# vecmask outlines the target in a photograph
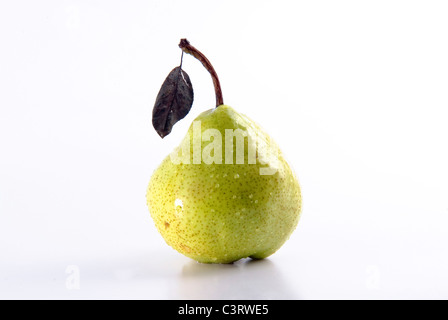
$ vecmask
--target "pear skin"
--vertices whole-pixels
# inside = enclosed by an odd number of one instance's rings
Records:
[[[251,120],[228,106],[221,105],[199,115],[191,125],[185,138],[172,154],[165,158],[152,175],[147,192],[147,204],[154,223],[168,245],[184,255],[202,263],[230,263],[246,257],[261,259],[270,256],[282,246],[296,228],[301,214],[301,191],[298,179],[278,148],[266,132]]]

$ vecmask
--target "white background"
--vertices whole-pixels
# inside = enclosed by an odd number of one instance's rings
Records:
[[[447,255],[448,199],[448,2],[440,1],[161,1],[1,1],[0,9],[0,299],[278,299],[448,299]],[[183,36],[208,56],[220,76],[225,102],[260,123],[276,140],[299,176],[303,193],[303,217],[289,241],[271,258],[256,262],[244,260],[232,265],[203,265],[186,258],[167,246],[156,230],[147,209],[145,195],[150,176],[162,159],[180,142],[192,120],[201,112],[213,107],[215,100],[211,79],[201,64],[190,56],[184,58],[184,69],[189,73],[195,89],[195,100],[191,113],[173,129],[172,134],[162,140],[151,127],[151,112],[159,88],[169,71],[179,63],[181,52],[177,45]]]

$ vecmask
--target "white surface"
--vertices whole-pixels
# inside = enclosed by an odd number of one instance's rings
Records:
[[[448,4],[444,1],[222,1],[131,1],[3,1],[0,10],[0,298],[67,299],[95,298],[182,299],[225,298],[347,299],[448,298],[447,256],[448,192],[448,94]],[[191,113],[162,141],[151,126],[151,112],[155,97],[167,73],[180,62],[179,38],[187,38],[210,58],[221,79],[225,102],[260,123],[275,138],[297,172],[302,185],[304,202],[303,217],[291,239],[272,257],[260,262],[241,261],[233,265],[200,265],[169,248],[155,229],[146,207],[145,192],[152,171],[178,143],[197,114],[214,106],[214,95],[209,74],[190,56],[183,60],[195,88],[195,101]]]

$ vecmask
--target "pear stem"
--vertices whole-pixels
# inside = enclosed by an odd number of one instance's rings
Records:
[[[216,98],[216,107],[224,104],[223,99],[222,92],[218,76],[212,65],[205,55],[195,48],[190,43],[187,39],[181,39],[179,45],[183,52],[190,54],[200,61],[210,74],[212,78],[214,86]]]

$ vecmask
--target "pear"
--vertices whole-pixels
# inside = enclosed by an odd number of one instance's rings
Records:
[[[212,76],[216,95],[216,107],[200,114],[192,123],[184,139],[153,173],[147,191],[147,205],[156,227],[168,245],[187,257],[203,263],[231,263],[243,258],[263,259],[273,254],[288,240],[298,223],[301,213],[302,196],[297,177],[274,141],[257,123],[224,104],[218,78],[209,61],[184,38],[179,45],[182,51],[191,54],[203,63]],[[189,112],[193,99],[193,91],[188,75],[181,69],[182,65],[174,69],[167,78],[159,93],[153,113],[153,126],[162,138],[171,132],[171,127]]]
[[[169,245],[186,256],[203,263],[230,263],[243,258],[250,257],[256,259],[266,258],[278,250],[290,236],[298,224],[301,211],[301,191],[297,178],[278,148],[266,132],[251,120],[228,106],[222,105],[198,116],[190,127],[187,135],[179,146],[155,171],[150,181],[147,193],[147,203],[152,217],[158,230]],[[216,139],[218,131],[222,138],[221,149],[222,163],[203,161],[212,153],[212,159],[220,146],[217,140],[206,143],[202,142],[200,152],[204,159],[199,163],[194,163],[194,154],[180,155],[182,151],[194,149],[199,132],[192,132],[200,127],[201,140],[211,135],[206,131],[212,129]],[[228,137],[231,130],[235,141],[244,136],[244,164],[237,164],[237,140],[230,149],[226,142],[231,140],[226,138],[226,129]],[[258,162],[249,164],[251,150],[256,147]],[[207,151],[209,145],[214,145],[212,152]],[[231,158],[234,164],[224,161]],[[179,163],[177,156],[185,161]]]

